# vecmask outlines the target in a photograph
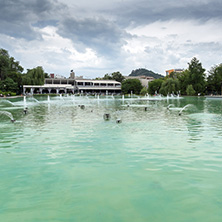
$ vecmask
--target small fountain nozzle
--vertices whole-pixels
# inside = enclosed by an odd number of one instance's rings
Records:
[[[123,121],[121,119],[117,119],[116,122],[117,123],[121,123]]]
[[[111,116],[109,113],[105,113],[103,116],[104,120],[110,120]]]

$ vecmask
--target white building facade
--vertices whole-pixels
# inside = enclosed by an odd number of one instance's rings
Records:
[[[45,94],[45,93],[49,94],[72,93],[72,94],[77,93],[84,93],[89,94],[87,93],[98,94],[117,94],[121,93],[121,83],[114,80],[98,80],[80,79],[75,78],[77,79],[66,78],[68,79],[60,78],[46,78],[45,80],[45,84],[43,85],[23,85],[23,92],[25,95],[28,91],[32,94]]]

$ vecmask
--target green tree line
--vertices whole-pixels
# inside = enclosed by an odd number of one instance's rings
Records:
[[[201,62],[195,57],[188,64],[188,68],[181,73],[172,72],[169,76],[149,82],[148,93],[152,95],[158,93],[164,95],[175,93],[176,94],[180,93],[182,95],[194,95],[217,94],[221,94],[222,86],[222,64],[217,65],[212,67],[207,76],[205,70],[202,66]]]
[[[24,69],[19,63],[19,62],[9,55],[8,51],[4,49],[0,49],[0,94],[5,95],[14,95],[22,93],[22,86],[25,85],[40,85],[44,84],[44,78],[48,75],[46,74],[41,66],[32,69],[28,69],[26,73],[23,73]]]
[[[122,83],[122,93],[126,94],[132,92],[135,94],[139,94],[144,95],[147,93],[153,95],[157,93],[166,96],[173,93],[176,94],[187,95],[191,96],[192,95],[198,95],[213,94],[217,95],[222,93],[222,64],[217,65],[211,68],[211,70],[206,73],[206,70],[202,66],[201,62],[195,57],[188,63],[188,68],[180,73],[173,72],[168,76],[151,81],[148,85],[148,89],[145,87],[143,87],[138,79],[125,79],[123,75],[119,72],[115,72],[111,74],[105,74],[103,78],[99,78],[102,79],[115,80]]]

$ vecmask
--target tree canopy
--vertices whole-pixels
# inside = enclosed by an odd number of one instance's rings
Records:
[[[158,79],[154,80],[148,83],[148,93],[152,95],[155,95],[153,94],[159,93],[159,91],[163,82],[164,82],[164,79]]]
[[[47,75],[41,66],[31,69],[27,70],[27,73],[23,73],[24,69],[23,68],[19,63],[19,62],[14,59],[14,57],[10,57],[8,51],[4,49],[0,49],[0,91],[4,93],[11,92],[9,93],[13,92],[18,94],[22,92],[22,85],[27,84],[37,85],[41,85],[44,84],[44,79]]]
[[[180,92],[180,87],[179,80],[177,79],[170,78],[168,79],[163,82],[162,82],[160,90],[160,94],[164,95],[165,97],[168,93],[169,94],[175,93],[178,94],[179,90]]]
[[[124,80],[122,83],[122,91],[124,94],[131,93],[131,92],[135,94],[140,94],[140,93],[142,89],[143,88],[141,83],[140,80],[136,79],[126,79],[128,80]]]
[[[45,74],[43,68],[39,66],[40,67],[32,68],[34,69],[29,69],[26,74],[23,75],[23,85],[42,85],[44,84]]]
[[[202,65],[196,57],[194,57],[188,65],[189,65],[188,70],[189,80],[189,84],[192,84],[193,88],[196,92],[197,93],[203,93],[205,90],[206,84],[205,77],[205,70],[202,66]]]
[[[113,74],[105,74],[103,78],[101,79],[110,80],[115,80],[119,82],[121,82],[126,78],[118,71],[116,72],[111,73]]]
[[[166,95],[169,93],[177,93],[179,92],[179,90],[182,95],[191,95],[204,94],[206,90],[206,79],[205,70],[202,66],[198,59],[194,57],[188,65],[188,68],[181,73],[171,73],[171,75],[161,79],[155,80],[151,82],[149,82],[149,86],[148,90],[149,94],[155,94],[156,92],[161,94]],[[213,76],[212,78],[211,77],[213,83]],[[212,74],[214,71],[213,69]]]
[[[207,79],[207,91],[210,93],[217,94],[221,94],[222,86],[222,64],[218,64],[220,65],[217,65],[211,68],[210,72],[209,70],[209,75]]]

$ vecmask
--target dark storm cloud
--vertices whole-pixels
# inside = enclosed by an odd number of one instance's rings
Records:
[[[90,18],[79,20],[78,20],[69,15],[69,10],[68,6],[53,0],[0,0],[0,27],[1,33],[14,37],[24,38],[30,40],[41,36],[34,31],[33,27],[43,27],[49,25],[57,26],[60,22],[59,26],[61,35],[88,45],[93,48],[97,48],[101,52],[114,47],[114,43],[118,48],[124,43],[122,39],[125,34],[121,28],[125,28],[129,26],[139,26],[157,21],[176,20],[183,20],[196,19],[199,21],[205,21],[211,19],[222,19],[222,1],[214,0],[209,1],[205,0],[200,1],[192,0],[177,1],[175,0],[160,0],[152,1],[148,0],[136,1],[123,1],[116,4],[114,3],[112,8],[104,9],[99,11],[89,12],[98,16],[102,13],[105,19],[98,19]],[[110,19],[110,17],[115,18],[115,24]],[[88,3],[95,5],[100,2],[93,3]],[[70,17],[67,19],[61,19],[68,16]],[[78,6],[78,0],[74,3]],[[84,18],[84,14],[81,16]]]
[[[138,1],[128,4],[126,2],[121,4],[117,7],[111,11],[109,10],[105,11],[110,14],[115,13],[116,17],[121,25],[124,26],[134,25],[135,26],[147,24],[152,23],[156,21],[179,20],[190,20],[192,19],[197,20],[200,22],[204,22],[211,19],[222,19],[222,1],[214,0],[210,1],[196,1],[192,0],[188,1],[188,0],[181,1],[169,0],[167,1],[163,0],[151,1],[145,0],[147,1]]]
[[[107,57],[115,55],[119,52],[121,46],[125,44],[124,38],[131,36],[121,29],[114,23],[109,21],[102,18],[88,18],[80,20],[72,18],[68,18],[63,20],[60,24],[58,33],[62,36],[71,39],[76,45],[75,46],[79,51],[84,50],[87,46],[97,51],[97,53],[106,55]],[[77,44],[80,43],[79,46]]]
[[[40,22],[45,20],[45,24],[48,19],[52,22],[51,17],[55,17],[52,12],[56,13],[59,9],[59,7],[64,7],[64,5],[59,5],[49,0],[28,0],[30,1],[22,0],[8,0],[6,1],[0,1],[0,27],[1,33],[14,37],[23,38],[30,40],[39,37],[38,33],[33,30],[32,24]]]

